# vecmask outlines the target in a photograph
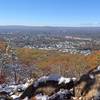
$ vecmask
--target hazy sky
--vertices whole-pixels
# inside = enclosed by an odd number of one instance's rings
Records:
[[[24,25],[41,26],[100,26],[100,0],[0,0],[0,25]]]

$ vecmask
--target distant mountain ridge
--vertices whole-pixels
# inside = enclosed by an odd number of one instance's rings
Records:
[[[71,30],[76,31],[74,30],[80,31],[78,30],[87,31],[100,31],[100,27],[66,27],[52,26],[30,26],[16,25],[9,25],[7,26],[0,26],[0,30],[7,29],[13,29],[11,30],[16,29],[16,30],[21,29],[25,29],[38,30],[38,29],[41,30],[67,30],[65,31],[69,30],[67,31]]]
[[[63,27],[49,26],[25,26],[21,25],[23,26],[19,25],[10,25],[6,26],[0,26],[0,33],[5,32],[32,32],[30,33],[34,32],[33,33],[35,32],[35,34],[42,33],[42,34],[45,33],[45,34],[48,33],[46,34],[50,33],[48,34],[63,35],[74,35],[79,36],[83,36],[87,37],[85,36],[89,37],[87,36],[94,37],[99,37],[100,39],[100,27]]]

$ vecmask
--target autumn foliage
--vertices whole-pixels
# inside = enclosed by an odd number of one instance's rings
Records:
[[[0,40],[0,50],[1,52],[5,52],[6,50],[7,44],[4,40]]]
[[[92,52],[92,54],[87,56],[86,57],[86,62],[89,64],[87,65],[91,67],[95,67],[99,65],[100,65],[100,51],[96,51]]]
[[[70,75],[71,73],[75,75],[76,74],[81,75],[83,73],[87,72],[88,70],[97,66],[100,64],[100,51],[96,51],[92,52],[93,53],[87,56],[79,54],[74,54],[64,53],[56,51],[52,51],[40,50],[35,49],[21,48],[22,49],[17,49],[17,54],[22,64],[23,63],[29,65],[33,64],[40,68],[41,69],[45,72],[49,73],[50,72],[55,72],[65,75],[69,73]]]

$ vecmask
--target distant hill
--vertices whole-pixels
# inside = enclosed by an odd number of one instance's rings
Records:
[[[19,26],[13,25],[15,26],[11,25],[13,26],[9,25],[11,26],[0,26],[0,33],[5,32],[15,32],[13,33],[20,32],[30,32],[34,33],[34,32],[38,34],[39,33],[40,33],[44,34],[42,33],[47,34],[45,33],[52,35],[60,35],[58,36],[62,35],[60,36],[65,35],[63,36],[68,35],[73,35],[78,36],[89,37],[100,38],[100,27],[59,27],[45,26]]]

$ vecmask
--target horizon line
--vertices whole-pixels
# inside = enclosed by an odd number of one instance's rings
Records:
[[[92,26],[94,25],[88,26],[84,26],[86,25],[82,26],[73,26],[75,25],[71,26],[65,26],[61,25],[63,26],[57,25],[19,25],[21,24],[17,25],[12,25],[14,24],[10,25],[11,24],[7,25],[0,25],[0,27],[5,27],[10,26],[14,27],[12,26],[18,26],[22,27],[20,26],[27,27],[100,27],[100,26]]]

